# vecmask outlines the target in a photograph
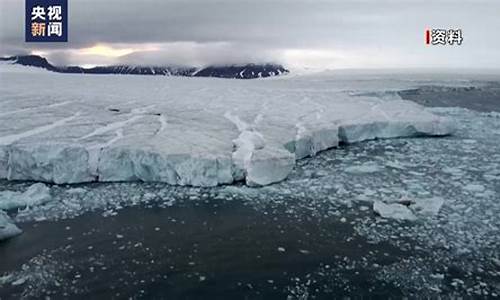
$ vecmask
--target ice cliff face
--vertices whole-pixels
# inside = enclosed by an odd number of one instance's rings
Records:
[[[453,132],[453,125],[447,120],[432,114],[415,103],[398,99],[352,96],[341,89],[330,87],[332,79],[302,77],[265,81],[249,81],[169,78],[165,77],[75,76],[54,73],[23,67],[1,64],[0,69],[0,104],[0,124],[0,177],[12,180],[31,180],[61,184],[97,181],[155,181],[178,185],[213,186],[243,180],[250,186],[265,185],[284,180],[294,167],[296,160],[339,145],[380,138],[447,135]]]

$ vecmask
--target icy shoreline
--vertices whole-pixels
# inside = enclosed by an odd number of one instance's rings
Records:
[[[171,78],[158,80],[114,76],[84,77],[72,76],[2,65],[0,71],[2,76],[1,101],[0,122],[6,125],[0,131],[0,178],[11,180],[28,180],[60,184],[94,182],[141,181],[205,187],[244,181],[251,186],[260,186],[282,181],[289,175],[298,160],[337,146],[341,143],[352,143],[374,139],[422,136],[442,136],[451,134],[455,128],[450,121],[431,113],[418,104],[400,99],[382,100],[376,97],[353,96],[338,89],[330,88],[328,80],[318,82],[308,77],[243,83],[209,79],[191,80]],[[55,93],[44,86],[52,80],[56,80],[66,87]],[[33,81],[31,93],[20,87],[28,81]],[[295,86],[317,85],[315,90]]]
[[[39,233],[31,223],[46,227],[51,237],[53,228],[58,228],[67,235],[55,237],[65,253],[68,242],[85,251],[80,252],[93,254],[102,244],[94,240],[98,235],[99,230],[92,235],[93,250],[88,252],[87,233],[88,216],[111,224],[121,217],[120,237],[129,237],[133,231],[161,233],[168,232],[177,224],[181,233],[185,235],[185,228],[195,228],[194,222],[201,224],[206,220],[222,220],[225,225],[232,216],[253,227],[253,222],[247,219],[233,216],[240,211],[234,205],[243,205],[256,212],[254,216],[276,220],[280,226],[287,219],[296,228],[302,229],[309,223],[320,224],[320,232],[306,231],[319,239],[319,246],[332,239],[328,234],[345,232],[345,228],[354,228],[355,232],[334,241],[331,249],[344,249],[338,245],[346,242],[356,250],[358,243],[352,243],[352,238],[360,237],[368,239],[369,245],[363,248],[369,250],[389,244],[408,253],[402,258],[380,263],[377,257],[385,257],[386,249],[376,255],[354,256],[345,261],[343,256],[337,257],[329,251],[323,263],[329,265],[328,269],[320,265],[311,272],[299,274],[301,281],[327,279],[327,288],[336,287],[338,275],[354,273],[352,267],[355,263],[360,271],[367,270],[372,278],[399,286],[406,295],[423,295],[428,296],[498,294],[498,234],[499,153],[500,119],[494,115],[456,108],[433,108],[431,112],[456,119],[457,131],[453,136],[440,139],[390,139],[361,143],[323,152],[314,157],[300,160],[286,181],[268,187],[250,188],[240,184],[213,188],[186,187],[157,183],[105,183],[82,184],[77,187],[65,185],[50,185],[52,200],[42,205],[31,206],[14,214],[13,219],[26,233],[20,243]],[[33,290],[33,268],[44,270],[67,259],[56,252],[43,253],[35,257],[50,259],[38,265],[26,261],[28,267],[7,269],[4,287],[18,288],[13,283],[23,279],[26,283],[19,286],[20,290],[44,293],[42,288]],[[413,221],[394,219],[398,215],[381,213],[371,207],[376,203],[407,208],[417,219]],[[1,181],[3,190],[14,192],[20,196],[28,192],[33,183]],[[265,223],[265,230],[294,241],[304,241],[283,227]],[[299,253],[306,257],[314,252],[315,246],[307,243],[297,248],[287,245],[281,255],[303,249],[310,252]],[[123,238],[109,248],[121,253],[133,253],[135,242],[122,252]],[[69,281],[57,281],[74,286],[73,268],[61,268],[53,274],[72,274]],[[98,228],[103,236],[109,236],[105,225],[99,221]],[[107,263],[116,261],[115,251],[108,251]],[[357,282],[355,278],[341,284],[350,288],[355,287]],[[165,226],[151,221],[155,219],[167,220]],[[86,261],[78,263],[78,267],[88,268]],[[76,233],[80,226],[84,228],[82,237]],[[145,220],[152,223],[152,227],[144,227]],[[256,242],[262,242],[260,229]],[[11,257],[17,257],[17,253],[11,250]],[[235,230],[235,235],[242,236],[241,231]],[[172,220],[164,215],[175,214]],[[77,284],[84,286],[87,281],[83,280]],[[204,224],[201,230],[205,235],[206,229]],[[50,279],[47,284],[51,284],[57,279]],[[69,242],[64,237],[73,238]]]

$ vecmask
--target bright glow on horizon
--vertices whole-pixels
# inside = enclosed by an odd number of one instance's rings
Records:
[[[33,55],[42,56],[46,56],[48,53],[46,51],[34,50],[29,54]]]
[[[130,48],[115,48],[108,46],[99,44],[92,47],[79,50],[78,49],[79,54],[86,55],[93,55],[107,57],[112,58],[116,58],[134,53],[134,52],[138,51],[138,49]]]
[[[301,67],[306,66],[310,68],[318,68],[322,69],[335,68],[341,68],[347,65],[355,63],[355,61],[345,53],[336,50],[330,49],[288,49],[283,51],[282,57],[283,57],[285,65],[292,67]]]
[[[86,68],[90,68],[101,65],[110,65],[123,63],[122,60],[126,61],[128,55],[133,55],[137,53],[144,53],[157,51],[160,48],[155,44],[110,44],[98,43],[91,47],[83,48],[72,48],[53,51],[44,49],[43,51],[32,51],[32,54],[36,54],[47,58],[52,62],[58,65],[77,65]]]
[[[98,65],[92,64],[83,64],[79,66],[85,69],[90,69],[95,67]]]
[[[51,62],[57,65],[77,65],[86,68],[109,65],[142,65],[146,66],[161,65],[175,65],[198,66],[217,64],[257,63],[266,63],[270,62],[281,64],[288,68],[299,71],[303,70],[314,71],[332,69],[361,68],[382,68],[393,63],[399,59],[397,51],[386,50],[382,53],[377,49],[368,49],[300,48],[288,48],[256,53],[254,49],[246,50],[229,43],[219,42],[213,43],[176,42],[170,43],[126,44],[122,43],[111,44],[107,43],[98,43],[91,47],[83,48],[71,48],[62,50],[42,49],[34,49],[31,53],[45,57]]]

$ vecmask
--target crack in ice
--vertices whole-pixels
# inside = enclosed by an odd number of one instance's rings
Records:
[[[35,110],[40,108],[40,106],[36,106],[34,107],[30,107],[16,110],[8,111],[0,113],[0,116],[4,116],[23,112]],[[61,102],[48,105],[44,105],[43,108],[52,108],[61,106],[69,104],[75,102],[73,101],[65,101]]]
[[[92,132],[88,134],[77,139],[78,140],[83,140],[94,136],[99,135],[115,130],[122,128],[126,125],[144,117],[143,115],[136,115],[126,120],[110,123],[105,126],[96,129]]]
[[[69,122],[73,120],[81,114],[78,112],[73,115],[69,117],[62,119],[47,125],[38,127],[21,133],[0,137],[0,145],[8,145],[13,143],[21,139],[42,133],[64,125]]]

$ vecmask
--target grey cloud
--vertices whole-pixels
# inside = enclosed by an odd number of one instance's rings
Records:
[[[364,60],[375,65],[394,67],[405,66],[500,67],[498,49],[500,45],[496,31],[500,26],[498,15],[500,4],[497,0],[481,1],[387,1],[353,1],[273,0],[269,1],[229,0],[210,1],[204,0],[165,1],[161,0],[70,0],[70,42],[66,44],[27,44],[23,43],[24,1],[16,0],[0,0],[2,23],[0,38],[2,53],[34,49],[49,49],[58,61],[67,61],[70,57],[60,58],[63,52],[55,52],[55,49],[79,48],[88,47],[99,43],[122,44],[138,44],[149,43],[162,44],[161,51],[138,53],[122,58],[123,61],[138,62],[141,58],[150,63],[175,60],[184,63],[192,62],[199,64],[223,61],[224,56],[231,62],[254,60],[283,60],[282,53],[288,49],[312,49],[341,51],[353,57],[368,55]],[[465,42],[461,47],[433,48],[426,47],[423,42],[423,33],[426,27],[463,28]]]

